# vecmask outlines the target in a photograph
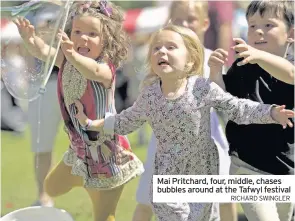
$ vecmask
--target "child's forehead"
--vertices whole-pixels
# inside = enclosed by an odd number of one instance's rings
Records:
[[[279,12],[272,9],[270,9],[263,12],[263,13],[257,10],[256,12],[252,14],[247,17],[248,22],[254,22],[260,20],[269,20],[273,19],[278,20],[284,22],[285,22],[284,18],[282,13],[279,13]]]
[[[73,27],[76,26],[80,26],[86,28],[95,28],[99,29],[101,25],[101,23],[100,19],[92,16],[76,16],[73,20]]]
[[[158,33],[157,33],[153,40],[152,45],[156,44],[167,43],[182,43],[183,41],[182,36],[178,33],[174,31],[168,30],[164,30]]]

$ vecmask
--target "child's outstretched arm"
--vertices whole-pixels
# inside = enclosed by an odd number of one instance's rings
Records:
[[[60,36],[62,40],[61,43],[61,48],[67,60],[86,78],[90,80],[96,81],[102,83],[105,88],[109,88],[112,82],[113,76],[112,71],[107,63],[98,63],[94,60],[85,56],[81,55],[74,50],[73,43],[69,38],[66,33],[60,30],[59,36]]]
[[[247,45],[245,41],[239,38],[234,38],[233,40],[238,44],[234,46],[233,45],[233,49],[238,52],[237,56],[240,58],[244,58],[242,61],[237,64],[239,66],[244,65],[248,63],[254,64],[256,63],[267,72],[271,75],[277,79],[286,83],[294,85],[294,76],[295,68],[293,64],[284,58],[261,50],[256,49],[248,45]]]
[[[295,115],[294,111],[290,110],[286,110],[284,105],[280,106],[274,105],[264,104],[256,102],[246,99],[240,99],[231,95],[231,94],[225,92],[218,86],[213,81],[210,85],[210,88],[207,97],[210,103],[210,106],[213,106],[217,110],[223,112],[228,115],[229,120],[231,120],[239,124],[252,124],[250,123],[259,124],[281,124],[285,129],[287,126],[294,127],[289,118],[293,118]]]
[[[148,111],[147,108],[147,100],[144,95],[140,95],[137,100],[132,106],[118,114],[107,113],[104,119],[90,120],[85,114],[83,110],[83,105],[77,100],[75,103],[77,110],[76,118],[77,118],[80,124],[84,129],[92,131],[104,131],[105,134],[113,135],[114,134],[126,135],[134,131],[144,124],[147,120]]]
[[[223,90],[226,90],[225,84],[223,78],[222,70],[225,63],[228,59],[228,52],[223,49],[219,48],[220,49],[216,49],[210,56],[208,61],[208,65],[210,68],[210,80],[214,82],[220,86]]]
[[[23,40],[26,48],[31,55],[43,61],[46,61],[48,57],[49,56],[53,57],[56,53],[56,49],[52,47],[52,48],[44,42],[44,40],[37,36],[36,35],[34,26],[30,24],[30,21],[24,18],[19,17],[12,21],[16,25]],[[62,64],[64,57],[63,53],[59,50],[56,60],[55,65],[56,66],[60,68]]]

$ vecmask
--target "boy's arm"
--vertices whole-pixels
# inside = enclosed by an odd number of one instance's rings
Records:
[[[251,46],[246,44],[245,41],[239,38],[235,38],[234,41],[238,43],[237,45],[232,48],[239,53],[236,55],[240,58],[244,59],[238,63],[238,66],[244,65],[248,63],[254,64],[256,63],[271,75],[277,79],[283,82],[294,85],[294,65],[290,62],[284,58],[252,47]]]
[[[279,80],[288,84],[292,84],[293,85],[295,84],[294,79],[295,66],[289,61],[284,58],[262,51],[260,51],[261,55],[260,54],[260,59],[257,60],[257,64],[267,72],[274,77]]]

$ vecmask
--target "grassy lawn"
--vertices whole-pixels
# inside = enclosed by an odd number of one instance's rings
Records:
[[[20,137],[6,132],[1,132],[1,149],[2,171],[1,176],[2,180],[1,191],[1,216],[2,216],[14,210],[28,206],[35,201],[37,192],[35,183],[33,163],[33,155],[30,149],[30,140],[29,131]],[[82,188],[76,188],[69,193],[55,199],[55,206],[58,208],[62,208],[69,212],[74,217],[75,221],[91,221],[91,204],[87,194]],[[128,183],[125,188],[119,203],[116,216],[116,221],[131,221],[136,204],[135,194],[138,182],[138,178]],[[57,137],[54,152],[54,162],[58,162],[68,146],[68,142],[66,134],[63,131],[61,127]],[[130,140],[134,151],[140,159],[144,161],[147,149],[144,147],[135,147],[137,135],[134,133],[129,135]]]
[[[1,144],[2,171],[1,176],[2,180],[1,191],[1,216],[2,216],[14,210],[28,206],[35,201],[37,192],[34,175],[33,160],[33,155],[30,149],[30,136],[29,131],[20,137],[6,132],[1,132]],[[92,207],[87,194],[82,188],[76,188],[69,193],[55,199],[55,205],[56,207],[65,209],[67,211],[74,217],[75,221],[88,221],[92,220],[91,215]],[[136,204],[135,195],[139,178],[133,180],[126,185],[118,206],[117,213],[117,221],[127,221],[131,220]],[[57,137],[54,152],[54,162],[58,162],[69,145],[67,137],[61,127]],[[146,151],[146,147],[135,147],[137,137],[135,132],[128,137],[133,145],[133,150],[141,160],[145,161]]]

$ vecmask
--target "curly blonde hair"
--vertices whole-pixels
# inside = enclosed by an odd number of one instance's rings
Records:
[[[101,23],[101,33],[104,45],[103,49],[100,56],[103,60],[112,62],[113,65],[117,68],[121,67],[122,63],[127,59],[128,55],[128,49],[130,46],[130,42],[129,38],[125,32],[123,28],[123,12],[120,7],[110,2],[107,2],[107,7],[112,12],[108,15],[100,10],[101,0],[96,0],[92,1],[87,1],[88,7],[82,7],[83,3],[85,4],[85,2],[77,1],[73,3],[70,9],[70,14],[67,20],[66,25],[65,32],[70,36],[72,28],[73,19],[77,16],[91,16],[99,19]]]
[[[180,34],[188,51],[189,56],[187,66],[186,64],[185,72],[187,73],[187,77],[196,75],[203,76],[204,66],[204,47],[195,33],[189,29],[184,27],[178,26],[171,24],[169,24],[153,34],[150,39],[150,42],[146,65],[149,74],[145,78],[141,83],[140,90],[149,85],[153,84],[160,77],[152,71],[151,63],[150,58],[151,60],[152,49],[154,41],[157,35],[164,31],[172,31]]]

